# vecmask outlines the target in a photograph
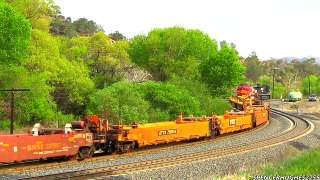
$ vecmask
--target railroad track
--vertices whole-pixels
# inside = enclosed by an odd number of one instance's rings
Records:
[[[51,175],[47,175],[39,177],[33,177],[39,179],[70,179],[68,178],[86,179],[95,177],[108,176],[120,174],[126,174],[132,172],[144,170],[148,170],[163,167],[173,166],[179,164],[179,165],[189,163],[199,162],[211,159],[220,158],[220,157],[234,155],[265,148],[291,141],[301,137],[311,132],[314,128],[313,124],[307,120],[297,116],[279,111],[275,109],[271,109],[271,113],[277,114],[286,118],[291,122],[291,126],[286,130],[282,132],[275,135],[250,142],[247,142],[242,144],[209,150],[204,151],[173,156],[158,159],[121,164],[92,169],[86,170],[63,173]]]
[[[235,138],[247,134],[262,130],[262,129],[266,128],[269,122],[264,124],[257,127],[253,129],[244,130],[240,132],[226,134],[210,139],[195,141],[185,141],[174,143],[166,144],[162,144],[155,146],[148,146],[134,150],[128,153],[122,154],[118,154],[98,156],[83,160],[82,162],[91,162],[110,159],[116,159],[126,158],[143,154],[150,153],[155,153],[161,151],[174,150],[172,149],[184,148],[192,146],[199,146],[199,145],[215,141],[220,141],[224,140],[228,138]],[[33,161],[28,161],[20,163],[16,163],[0,164],[0,173],[6,173],[11,172],[9,173],[17,172],[32,171],[35,169],[47,169],[58,168],[64,166],[71,165],[80,162],[76,160],[70,160],[68,161],[60,159],[62,160],[41,161],[37,160]]]

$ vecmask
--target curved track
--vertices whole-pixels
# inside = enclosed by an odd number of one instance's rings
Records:
[[[264,124],[257,127],[253,129],[249,129],[239,132],[232,133],[226,134],[216,137],[213,139],[208,139],[204,141],[203,140],[197,141],[185,141],[167,144],[162,144],[155,146],[147,146],[142,148],[136,149],[128,153],[122,154],[117,154],[102,156],[98,156],[83,160],[85,162],[92,162],[106,159],[125,158],[148,153],[155,153],[161,151],[165,151],[171,149],[184,148],[192,146],[198,146],[210,142],[216,141],[220,141],[224,140],[228,138],[233,138],[241,136],[247,134],[262,130],[262,129],[266,128],[269,122]],[[60,166],[70,165],[79,162],[76,160],[72,160],[66,161],[62,159],[61,160],[45,161],[38,161],[38,160],[19,163],[0,164],[0,173],[16,172],[27,171],[31,171],[35,169],[47,169],[58,168]]]
[[[136,171],[147,170],[180,164],[192,163],[212,159],[238,154],[259,149],[261,149],[291,141],[301,137],[310,133],[314,129],[314,125],[309,121],[300,117],[273,109],[271,109],[271,113],[277,114],[286,118],[292,122],[290,127],[284,131],[269,137],[262,138],[258,140],[245,143],[238,145],[204,151],[199,152],[167,157],[158,159],[122,164],[108,166],[101,168],[86,170],[64,173],[52,175],[47,175],[35,178],[39,179],[70,179],[68,178],[86,179],[92,177],[111,176],[109,175],[124,174]]]

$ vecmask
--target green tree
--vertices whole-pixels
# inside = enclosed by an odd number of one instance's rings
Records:
[[[69,60],[72,61],[76,61],[80,63],[86,63],[86,65],[91,65],[89,64],[93,63],[88,60],[89,52],[89,39],[90,37],[85,36],[81,36],[69,38],[62,36],[60,36],[59,39],[59,45],[60,53],[64,56]]]
[[[109,34],[109,35],[111,39],[116,41],[121,40],[126,40],[127,39],[124,35],[117,31],[114,32]]]
[[[190,96],[195,98],[200,104],[198,115],[193,108],[191,114],[200,116],[202,115],[206,115],[208,116],[212,114],[210,113],[215,113],[219,115],[223,114],[225,109],[230,109],[230,105],[225,101],[222,99],[214,97],[210,94],[210,90],[207,87],[205,83],[198,81],[185,79],[177,78],[172,80],[168,83],[170,83],[176,86],[180,89],[182,89],[186,90],[190,92]]]
[[[145,83],[137,83],[119,82],[106,87],[103,89],[96,92],[90,96],[90,102],[86,113],[95,113],[107,118],[113,123],[123,122],[128,124],[133,120],[140,122],[152,122],[163,121],[177,118],[180,113],[197,116],[206,115],[210,115],[211,112],[222,113],[225,108],[228,108],[227,103],[211,97],[205,86],[202,84],[198,87],[187,86],[183,82],[178,82],[174,83],[170,82],[155,82],[149,81]],[[206,92],[207,94],[201,95],[202,92]],[[184,82],[191,82],[189,79]],[[183,83],[182,86],[177,85]],[[182,87],[190,87],[187,89]],[[206,107],[203,110],[202,107]]]
[[[199,30],[187,30],[181,27],[169,27],[171,28],[155,29],[149,32],[148,36],[142,35],[135,36],[130,42],[130,46],[128,52],[133,62],[149,71],[155,81],[166,81],[174,77],[195,78],[195,79],[199,77],[198,67],[200,62],[212,56],[217,50],[217,46],[216,41],[210,39],[210,37]]]
[[[135,120],[141,122],[146,122],[149,118],[148,111],[150,107],[149,103],[143,98],[144,95],[139,92],[135,86],[135,84],[129,83],[116,83],[96,92],[90,96],[90,103],[88,107],[87,113],[93,113],[98,114],[102,117],[108,118],[111,123],[117,124],[121,122],[128,125],[131,121]]]
[[[30,41],[30,30],[31,28],[29,22],[23,16],[16,12],[13,8],[6,4],[0,2],[0,48],[0,66],[7,66],[10,64],[15,64],[19,65],[23,59],[25,59],[27,55],[27,51]]]
[[[153,108],[153,111],[159,111],[167,113],[170,119],[174,119],[181,113],[198,115],[202,115],[200,108],[200,102],[194,97],[192,97],[191,93],[187,90],[178,87],[173,84],[169,83],[165,83],[161,82],[157,83],[149,81],[149,82],[142,84],[144,85],[143,90],[146,94],[146,99],[149,101]],[[153,117],[156,118],[158,117]]]
[[[88,20],[85,18],[81,18],[73,22],[73,24],[76,30],[79,35],[92,35],[97,32],[102,31],[103,31],[102,27],[98,25],[93,21],[92,20]]]
[[[71,18],[69,17],[65,18],[64,16],[60,15],[56,15],[52,20],[50,23],[50,33],[54,35],[65,35],[69,37],[72,37],[77,35],[77,33],[75,27],[72,22]]]
[[[62,47],[60,43],[59,39],[53,37],[47,32],[41,31],[33,28],[32,33],[32,39],[31,44],[29,50],[29,58],[24,62],[24,66],[33,73],[42,73],[46,74],[47,79],[46,81],[51,88],[52,86],[50,93],[53,97],[58,106],[58,109],[65,113],[81,114],[87,101],[86,97],[93,90],[94,86],[93,82],[90,78],[90,72],[86,64],[82,61],[69,60],[60,54],[59,48]]]
[[[245,75],[247,79],[252,80],[255,84],[259,78],[263,73],[263,69],[260,61],[257,56],[255,52],[252,52],[249,57],[246,58],[244,63],[246,67]]]
[[[301,88],[300,88],[302,93],[305,95],[314,94],[319,94],[320,91],[318,83],[320,78],[315,75],[309,75],[305,77],[302,81]],[[310,90],[309,88],[310,86]]]
[[[20,66],[7,66],[0,71],[0,78],[5,79],[7,83],[1,84],[1,88],[21,87],[31,89],[27,92],[19,92],[15,93],[15,114],[14,114],[16,125],[31,125],[37,122],[44,121],[49,121],[56,120],[57,116],[57,107],[55,103],[50,95],[52,88],[46,83],[47,79],[47,74],[43,73],[38,73],[36,74],[28,72],[24,67]],[[0,95],[1,102],[3,106],[10,105],[10,94],[2,92]],[[0,119],[10,119],[10,108],[6,108],[0,116]]]
[[[27,18],[31,23],[33,29],[37,29],[42,30],[48,32],[49,28],[49,24],[53,15],[58,13],[59,11],[59,7],[54,4],[54,0],[14,0],[10,1],[10,3],[13,7]]]
[[[225,97],[230,95],[232,88],[244,81],[244,74],[245,68],[240,61],[236,51],[232,48],[230,48],[228,44],[224,43],[220,49],[218,53],[209,59],[205,60],[201,63],[200,70],[203,82],[205,82],[209,88],[211,92],[211,94],[217,97]]]
[[[100,32],[88,37],[86,36],[82,36],[74,37],[70,38],[60,37],[60,44],[61,54],[67,57],[68,61],[76,61],[80,63],[84,63],[88,67],[90,71],[90,78],[94,81],[95,85],[98,89],[102,89],[106,86],[111,84],[122,80],[125,78],[126,70],[133,66],[129,58],[127,51],[129,45],[127,41],[113,41],[106,35],[102,32]]]
[[[33,29],[32,31],[31,42],[29,49],[29,58],[23,62],[23,65],[30,71],[36,73],[42,73],[46,72],[50,74],[50,79],[57,79],[59,69],[57,65],[57,61],[58,61],[60,57],[58,44],[57,43],[55,39],[47,32],[42,31],[37,29]]]
[[[94,81],[97,88],[101,89],[110,84],[123,80],[125,77],[125,68],[131,65],[130,64],[129,57],[127,53],[128,45],[128,41],[113,41],[106,35],[102,32],[100,32],[95,34],[89,38],[88,53],[85,62],[89,67],[91,71],[91,76]]]

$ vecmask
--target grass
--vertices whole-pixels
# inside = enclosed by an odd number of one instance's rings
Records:
[[[319,175],[315,177],[320,177],[320,148],[311,150],[300,151],[294,148],[288,148],[283,152],[283,156],[282,158],[271,163],[263,164],[255,168],[251,168],[251,169],[244,172],[240,172],[236,174],[222,177],[214,177],[210,179],[225,180],[230,180],[232,179],[237,180],[241,180],[252,179],[256,175],[264,175],[270,177],[276,177],[276,175],[281,176],[287,176],[310,175]]]
[[[267,165],[264,169],[264,174],[269,175],[320,175],[320,149],[314,149],[316,150],[312,150],[304,152],[297,156],[289,159],[283,162],[271,165]]]

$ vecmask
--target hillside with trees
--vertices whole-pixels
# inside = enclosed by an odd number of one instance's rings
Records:
[[[285,97],[291,91],[300,91],[306,96],[313,93],[319,95],[320,95],[320,65],[316,62],[315,58],[299,59],[298,58],[289,60],[287,59],[272,59],[265,61],[261,61],[258,57],[254,51],[246,58],[242,59],[246,68],[245,74],[246,78],[245,81],[254,84],[258,83],[263,84],[267,84],[271,85],[272,90],[273,77],[275,81],[274,88],[274,94],[275,98],[280,98],[281,93]],[[310,86],[310,92],[308,91]]]
[[[291,61],[277,60],[260,61],[257,55],[253,53],[246,58],[239,57],[236,47],[233,43],[218,42],[212,37],[198,29],[186,29],[182,27],[155,28],[147,34],[136,35],[132,39],[128,39],[118,31],[107,35],[100,25],[91,20],[83,18],[73,21],[68,17],[63,16],[53,0],[34,0],[26,1],[12,0],[0,1],[0,44],[2,48],[0,52],[0,89],[27,88],[31,91],[15,93],[15,127],[30,125],[39,122],[69,121],[77,119],[79,115],[94,113],[115,123],[129,123],[133,120],[140,122],[150,122],[174,119],[181,113],[194,116],[209,115],[213,112],[220,114],[229,107],[227,102],[223,100],[229,96],[236,85],[245,82],[269,84],[274,76],[276,81],[275,86],[276,96],[296,87],[306,94],[309,92],[309,81],[311,91],[320,94],[319,66],[312,58],[304,61],[295,60]],[[10,113],[11,92],[1,92],[0,93],[0,128],[8,128]],[[273,74],[273,68],[279,68]]]

